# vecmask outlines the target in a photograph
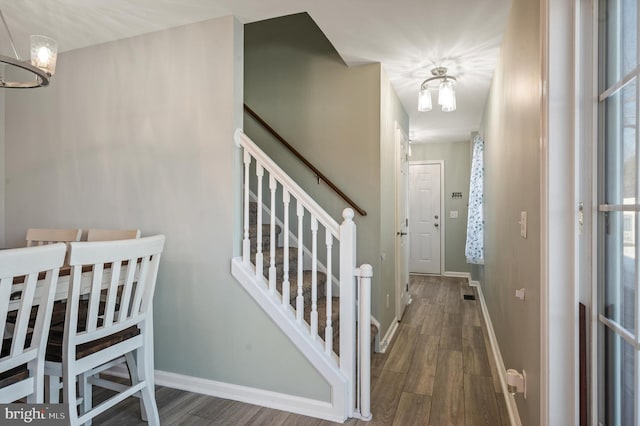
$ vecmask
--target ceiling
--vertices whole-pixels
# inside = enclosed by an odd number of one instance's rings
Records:
[[[413,142],[451,142],[468,140],[471,132],[478,130],[499,50],[511,0],[453,0],[445,1],[423,0],[99,0],[0,0],[0,5],[21,54],[27,56],[29,34],[45,34],[58,40],[60,52],[203,20],[232,14],[245,23],[306,11],[322,30],[348,65],[381,62],[410,117],[410,137]],[[457,111],[448,113],[436,110],[420,113],[416,110],[419,86],[434,66],[445,66],[456,79]],[[4,29],[0,27],[0,53],[11,55]]]

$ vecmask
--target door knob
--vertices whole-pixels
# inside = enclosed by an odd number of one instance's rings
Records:
[[[405,232],[402,232],[400,231],[396,233],[398,234],[396,235],[400,236],[409,235]]]
[[[439,217],[440,216],[436,215],[433,217],[437,220]]]
[[[438,225],[440,224],[436,223],[433,225],[437,228],[440,226]]]

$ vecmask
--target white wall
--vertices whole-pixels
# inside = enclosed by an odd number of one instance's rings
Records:
[[[233,130],[242,124],[243,27],[231,16],[64,53],[59,56],[57,73],[50,88],[6,93],[5,213],[8,245],[22,245],[27,227],[68,227],[141,228],[143,235],[165,233],[167,238],[154,301],[156,369],[329,401],[329,387],[230,275],[230,258],[239,252],[239,156],[233,143]]]

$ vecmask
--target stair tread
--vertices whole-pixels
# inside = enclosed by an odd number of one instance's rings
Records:
[[[262,224],[262,236],[261,245],[263,253],[270,249],[271,241],[270,224]],[[257,230],[258,226],[254,224],[249,226],[249,231],[250,249],[251,253],[257,252]],[[279,225],[275,225],[274,234],[274,242],[277,246],[277,241],[282,229]]]
[[[297,269],[297,265],[298,253],[297,247],[289,247],[289,268],[290,272]],[[284,263],[285,255],[285,251],[283,247],[276,247],[275,252],[275,266],[281,265]],[[270,264],[271,253],[270,250],[263,252],[263,264],[265,268],[268,268]]]
[[[257,227],[259,227],[255,224],[250,224],[249,227],[249,238],[256,238],[257,236]],[[265,236],[269,236],[270,234],[270,224],[262,224],[262,233],[263,237]],[[275,227],[275,235],[278,236],[282,230],[280,226],[276,224]]]
[[[306,269],[303,273],[303,296],[305,300],[305,306],[311,301],[312,281],[313,276],[312,271]],[[297,295],[298,277],[297,272],[294,274],[290,274],[289,280],[290,284],[290,299],[291,303],[295,308]],[[320,271],[317,271],[317,287],[318,297],[325,294],[325,290],[327,279],[326,274]],[[281,291],[281,283],[278,283],[278,290]]]
[[[338,297],[333,297],[331,303],[332,334],[334,345],[334,352],[339,355],[339,333],[340,329],[339,324],[339,313],[340,303]],[[317,304],[318,320],[318,335],[324,339],[326,326],[326,313],[327,301],[326,297],[318,298]],[[371,342],[372,344],[379,330],[372,322],[370,328],[370,334]],[[305,307],[305,312],[304,319],[310,324],[311,305]]]
[[[326,311],[327,307],[327,299],[324,294],[327,283],[327,275],[323,272],[317,271],[317,298],[316,307],[318,314],[318,333],[320,337],[324,338],[327,319]],[[290,303],[295,309],[297,294],[297,282],[298,248],[289,246],[289,267]],[[303,273],[304,318],[309,324],[311,313],[312,271],[306,269]],[[336,297],[331,297],[331,315],[334,350],[339,356],[339,319],[340,299]],[[263,246],[263,273],[268,280],[271,253],[269,249],[270,239],[270,224],[262,224]],[[255,245],[258,227],[256,223],[258,206],[256,201],[249,201],[250,220],[249,231],[249,237],[252,242],[252,252],[251,257],[255,264]],[[275,247],[275,263],[277,270],[276,288],[282,294],[283,265],[285,256],[284,247]],[[371,323],[371,341],[373,342],[379,331],[375,325]],[[276,224],[275,235],[277,238],[282,231],[281,227]]]

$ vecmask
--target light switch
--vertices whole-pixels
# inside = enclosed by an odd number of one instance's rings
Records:
[[[458,212],[457,210],[454,210],[450,211],[450,218],[458,218]]]
[[[520,223],[520,231],[521,237],[526,239],[527,237],[527,212],[522,210],[519,225]]]

